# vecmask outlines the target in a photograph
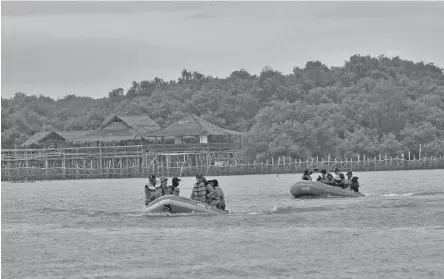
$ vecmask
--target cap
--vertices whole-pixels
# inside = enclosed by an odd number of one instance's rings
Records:
[[[150,175],[149,178],[149,180],[155,180],[156,179],[155,175]]]
[[[219,180],[213,179],[212,181],[214,186],[219,186],[218,181]]]
[[[354,174],[350,171],[349,171],[345,174],[348,175],[352,175]]]
[[[167,178],[162,176],[161,178],[160,176],[160,182],[166,181],[169,179]]]
[[[198,173],[197,175],[196,173],[196,178],[204,178],[204,177],[202,173]]]
[[[327,173],[326,169],[322,169],[321,172],[322,174],[326,174]]]
[[[177,182],[182,180],[177,177],[173,177],[172,180],[172,182]]]

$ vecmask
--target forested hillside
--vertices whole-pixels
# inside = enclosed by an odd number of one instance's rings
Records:
[[[266,66],[259,75],[253,75],[244,70],[233,71],[228,78],[216,78],[184,69],[177,81],[165,81],[159,78],[153,80],[135,81],[126,89],[120,88],[112,90],[107,98],[95,99],[70,95],[58,100],[43,96],[28,96],[20,92],[10,99],[2,99],[2,148],[10,148],[25,141],[29,136],[42,129],[75,130],[98,128],[103,120],[112,113],[145,113],[163,127],[183,117],[186,112],[194,113],[219,126],[240,131],[247,131],[245,153],[249,158],[286,155],[301,158],[312,156],[325,157],[329,154],[339,157],[350,156],[357,153],[374,156],[380,153],[395,156],[410,151],[417,154],[421,143],[423,147],[422,154],[435,156],[444,154],[444,76],[442,70],[432,64],[416,63],[398,58],[376,57],[354,55],[342,67],[330,68],[320,62],[307,62],[304,68],[295,67],[292,74],[286,75]]]

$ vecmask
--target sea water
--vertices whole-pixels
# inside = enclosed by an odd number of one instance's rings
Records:
[[[362,172],[355,173],[360,179],[362,191],[367,197],[350,198],[294,199],[289,193],[290,186],[301,179],[301,174],[216,177],[226,193],[228,215],[144,215],[144,186],[148,179],[119,179],[52,181],[19,184],[3,182],[1,188],[2,243],[2,278],[263,278],[444,278],[444,170],[419,170],[413,171]],[[183,178],[180,196],[189,197],[194,178]]]

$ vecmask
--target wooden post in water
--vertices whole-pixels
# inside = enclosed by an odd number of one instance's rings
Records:
[[[421,154],[422,148],[422,144],[420,144],[419,153],[419,160],[421,160]]]
[[[350,169],[352,172],[353,168],[353,156],[351,158],[350,165]],[[359,159],[359,154],[358,157]]]
[[[28,177],[28,153],[26,148],[25,153],[25,161],[26,159],[25,164],[25,179],[29,178]]]
[[[103,177],[102,176],[102,147],[99,147],[99,167],[98,165],[99,169],[99,178]]]
[[[44,147],[45,161],[45,180],[49,180],[47,179],[51,180],[50,176],[49,178],[49,174],[48,172],[49,170],[48,155],[46,151],[46,147]]]

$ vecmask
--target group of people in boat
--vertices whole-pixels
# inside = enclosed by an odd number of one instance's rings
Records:
[[[190,197],[190,199],[205,203],[220,209],[225,210],[226,205],[224,192],[220,186],[218,180],[214,179],[212,180],[208,180],[201,174],[196,174],[196,182],[193,187]],[[174,195],[179,196],[180,191],[179,186],[181,180],[177,177],[172,178],[172,185],[168,185],[168,178],[164,177],[160,177],[160,185],[157,185],[157,181],[155,175],[150,175],[148,185],[145,185],[145,204],[146,206],[153,201],[165,195]],[[168,211],[169,206],[165,206],[165,210]]]
[[[340,187],[343,189],[347,189],[352,190],[359,193],[359,178],[353,175],[352,171],[348,171],[345,176],[337,167],[334,171],[334,175],[326,171],[326,169],[322,169],[317,179],[318,182],[324,183],[328,185]],[[318,169],[311,170],[307,168],[302,176],[302,180],[308,180],[313,181],[311,176],[314,172],[318,172]]]

